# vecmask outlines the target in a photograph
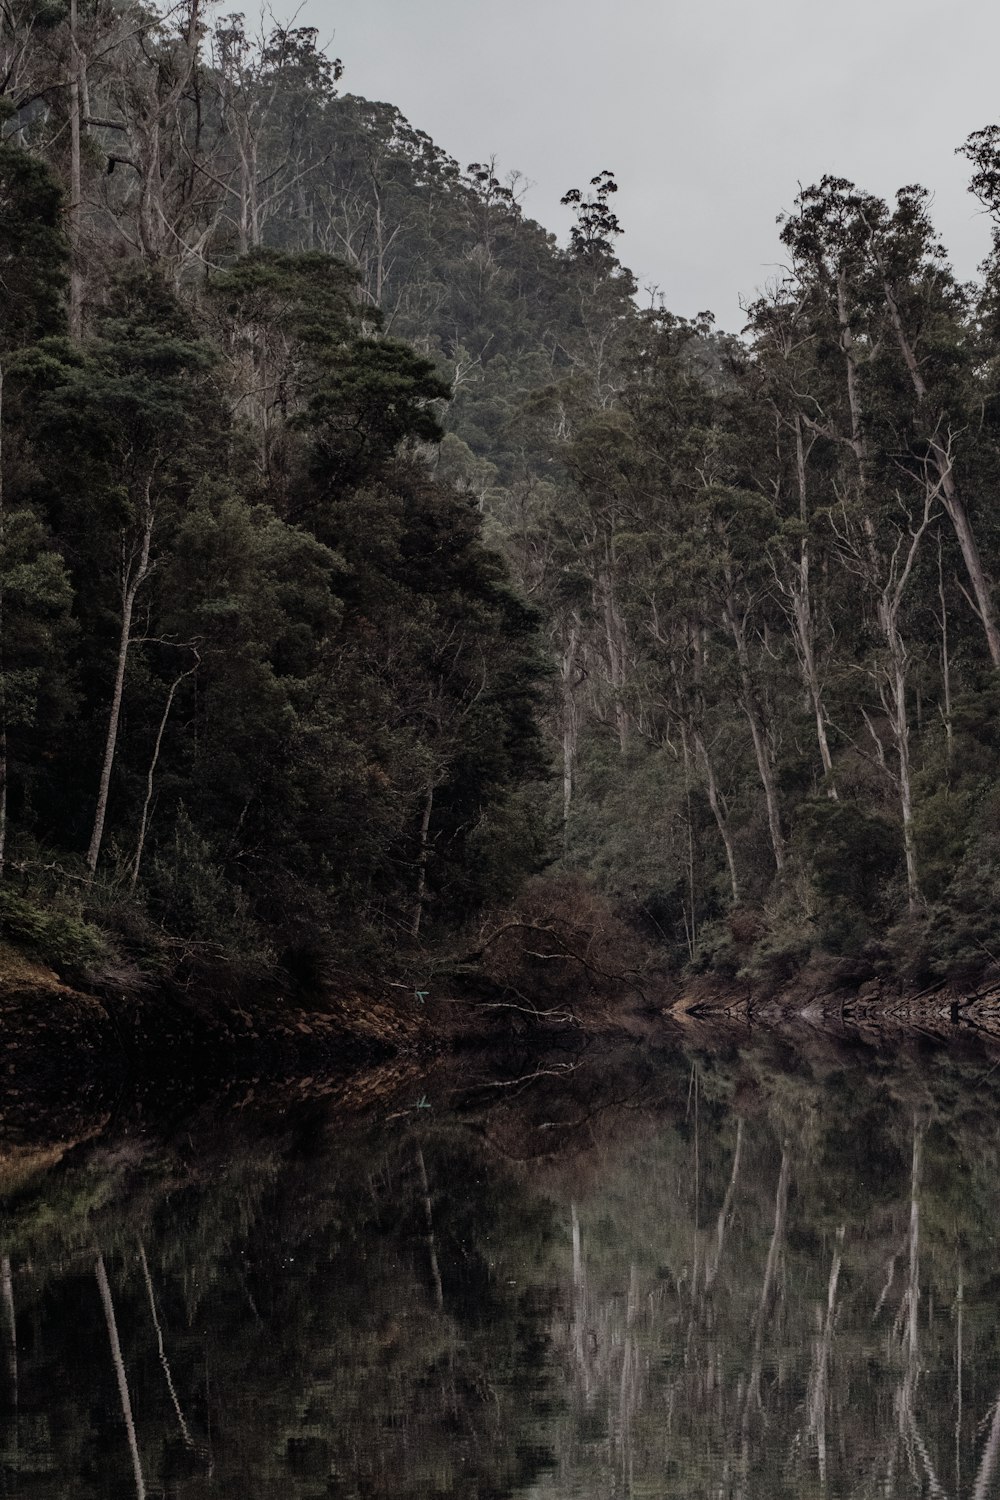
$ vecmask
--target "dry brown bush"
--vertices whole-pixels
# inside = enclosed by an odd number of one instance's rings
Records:
[[[588,1004],[608,1001],[626,988],[637,989],[650,964],[648,950],[616,912],[611,902],[579,876],[538,877],[527,884],[512,904],[489,913],[481,925],[474,958],[485,978],[542,1016],[552,1012],[555,1019],[579,1018]]]

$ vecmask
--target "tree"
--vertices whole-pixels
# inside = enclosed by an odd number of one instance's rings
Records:
[[[126,277],[87,352],[59,369],[38,410],[39,436],[53,447],[52,479],[61,490],[68,471],[76,474],[73,499],[64,491],[57,501],[62,518],[73,524],[72,509],[83,501],[91,506],[89,536],[73,562],[92,566],[100,582],[96,598],[85,595],[78,581],[83,617],[99,618],[112,601],[100,590],[114,579],[116,630],[111,688],[95,809],[85,860],[92,873],[100,856],[116,754],[128,666],[133,648],[150,634],[144,626],[137,629],[137,609],[144,589],[158,564],[163,531],[183,508],[189,466],[202,457],[198,442],[206,429],[205,380],[215,359],[211,349],[192,335],[185,316],[155,275]],[[178,446],[177,433],[185,433],[187,441]]]
[[[6,860],[10,770],[9,737],[34,727],[47,698],[51,706],[63,697],[60,641],[64,645],[70,589],[61,560],[31,509],[16,503],[16,488],[7,481],[12,455],[16,466],[29,417],[17,394],[18,361],[32,345],[64,331],[63,295],[66,287],[67,245],[62,224],[62,197],[57,183],[44,165],[19,146],[0,137],[0,569],[0,877]],[[59,716],[40,715],[54,729]],[[10,432],[12,407],[16,431]],[[0,129],[6,111],[0,110]]]

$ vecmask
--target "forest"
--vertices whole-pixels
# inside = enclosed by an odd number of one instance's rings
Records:
[[[352,96],[312,29],[211,14],[196,0],[164,12],[131,0],[4,0],[0,10],[0,931],[69,974],[156,974],[221,963],[254,974],[313,975],[331,961],[374,973],[415,952],[462,950],[513,900],[536,910],[583,900],[628,926],[662,968],[776,981],[821,958],[832,975],[966,978],[1000,960],[1000,514],[1000,241],[973,285],[958,282],[935,230],[927,191],[908,184],[889,203],[834,175],[801,190],[777,228],[784,270],[750,302],[738,334],[672,315],[622,264],[613,172],[565,192],[576,219],[566,246],[523,213],[524,178],[489,159],[462,167],[391,105]],[[973,195],[1000,226],[1000,126],[986,126],[963,144]]]

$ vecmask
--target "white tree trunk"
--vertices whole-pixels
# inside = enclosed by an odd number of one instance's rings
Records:
[[[185,1444],[190,1449],[194,1450],[195,1444],[182,1411],[176,1391],[169,1362],[166,1354],[162,1330],[157,1310],[153,1285],[144,1248],[140,1240],[139,1245],[139,1257],[146,1289],[148,1302],[156,1336],[160,1363],[163,1370],[170,1397],[175,1411]]]
[[[616,728],[621,752],[625,754],[628,748],[629,736],[629,723],[625,700],[625,655],[621,622],[616,605],[610,560],[601,571],[600,581],[601,603],[604,622],[609,674]]]
[[[816,661],[814,615],[811,586],[811,559],[808,536],[808,497],[805,454],[801,418],[796,414],[795,423],[796,445],[796,465],[800,507],[800,522],[803,528],[799,559],[798,577],[792,587],[792,612],[804,678],[814,712],[818,744],[829,796],[836,801],[838,796],[833,774],[833,764],[828,740],[820,677]]]
[[[196,671],[201,660],[196,649],[195,654],[198,659],[193,667],[182,673],[176,678],[170,687],[161,718],[147,775],[147,783],[135,853],[132,864],[131,886],[134,890],[137,883],[143,854],[154,787],[154,779],[166,726],[177,690],[185,679]]]
[[[114,1368],[118,1387],[123,1420],[126,1430],[133,1470],[137,1500],[145,1500],[146,1491],[127,1379],[120,1344],[112,1296],[102,1256],[98,1254],[95,1265],[95,1273],[104,1312]]]
[[[728,819],[724,810],[715,775],[714,768],[702,735],[697,730],[694,735],[695,747],[704,767],[709,804],[724,848],[734,905],[738,905],[740,900],[740,891],[732,841],[729,830]]]
[[[725,614],[736,646],[741,686],[741,703],[750,728],[759,775],[765,798],[770,836],[776,868],[779,874],[783,871],[785,862],[785,845],[781,824],[776,782],[766,730],[760,711],[751,670],[745,628],[731,599],[726,601]]]
[[[575,690],[576,661],[579,644],[579,622],[575,618],[570,626],[568,637],[560,662],[560,672],[562,695],[563,810],[563,842],[565,848],[574,789],[576,756],[578,735],[578,718]]]
[[[7,831],[8,770],[6,692],[6,644],[4,578],[6,560],[3,556],[6,536],[6,519],[4,481],[4,368],[0,362],[0,879],[4,878]]]
[[[18,1405],[18,1391],[19,1387],[16,1312],[13,1287],[13,1276],[10,1256],[3,1256],[0,1262],[0,1281],[2,1281],[2,1298],[6,1324],[6,1348],[8,1375],[11,1393],[11,1404],[16,1417]]]
[[[1000,668],[1000,632],[993,597],[992,581],[987,577],[966,508],[955,481],[950,442],[942,442],[937,424],[929,440],[930,454],[936,468],[945,508],[958,540],[974,597],[975,608],[983,628],[993,668]],[[889,281],[884,279],[883,289],[897,341],[919,402],[925,408],[929,408],[929,394],[913,347],[904,329],[898,304]]]
[[[78,11],[77,0],[70,0],[70,78],[69,82],[70,154],[68,222],[70,246],[69,319],[70,335],[78,341],[82,332],[82,277],[80,269],[79,229],[82,204],[80,54],[78,44]]]
[[[434,781],[432,777],[428,781],[420,828],[420,836],[418,860],[418,876],[411,929],[411,935],[414,939],[419,936],[426,899],[426,879],[429,854],[429,833],[433,808],[434,792]]]
[[[151,497],[151,480],[147,480],[144,493],[142,531],[138,555],[123,563],[122,592],[122,616],[115,677],[93,828],[86,863],[92,874],[96,871],[102,843],[120,720],[125,677],[132,637],[132,621],[137,594],[150,570],[150,555],[154,523],[154,513]]]

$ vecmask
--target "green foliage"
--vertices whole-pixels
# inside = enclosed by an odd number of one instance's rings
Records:
[[[870,936],[885,922],[891,881],[898,875],[900,860],[899,835],[885,819],[875,817],[853,802],[817,798],[800,807],[797,837],[816,897],[815,923],[818,944],[834,954],[858,954]]]
[[[68,264],[68,248],[63,227],[63,197],[57,179],[42,161],[0,134],[0,356],[65,328],[63,300]]]
[[[447,400],[451,387],[436,373],[434,364],[397,340],[357,340],[340,361],[325,363],[301,421],[315,436],[313,471],[327,485],[355,484],[389,460],[403,441],[436,443],[444,433],[433,404]]]
[[[971,839],[939,899],[930,908],[925,942],[936,969],[945,976],[964,976],[977,973],[989,964],[1000,962],[1000,839],[994,831],[1000,800],[995,791],[980,811],[983,819],[979,833]]]
[[[6,884],[0,887],[0,933],[13,945],[23,949],[70,978],[85,979],[100,975],[113,955],[107,936],[100,927],[84,919],[65,896],[53,902],[51,897],[32,892],[22,893]]]
[[[208,54],[174,16],[83,6],[78,22],[94,121],[117,119],[124,87],[134,114],[127,147],[111,124],[87,126],[81,202],[65,210],[69,103],[48,62],[71,55],[65,11],[25,0],[24,96],[7,102],[0,151],[0,330],[5,596],[1,636],[9,811],[14,826],[68,851],[87,849],[103,759],[111,752],[106,839],[163,917],[206,942],[213,900],[282,954],[444,935],[556,853],[614,897],[672,962],[785,973],[821,949],[844,963],[882,962],[917,927],[927,961],[966,963],[993,943],[960,904],[987,916],[993,856],[981,837],[997,784],[1000,413],[1000,254],[972,287],[955,280],[919,186],[884,200],[833,174],[804,187],[780,225],[788,277],[751,305],[741,340],[635,300],[636,281],[615,253],[622,230],[610,171],[564,196],[576,216],[565,248],[521,210],[523,179],[489,159],[462,167],[391,106],[336,92],[343,64],[322,54],[311,28],[279,27],[255,41],[240,14],[221,18]],[[998,136],[993,126],[968,140],[974,192],[996,212]],[[66,336],[67,224],[84,338]],[[194,911],[180,899],[181,845],[205,879]]]
[[[171,842],[161,842],[153,858],[146,883],[151,913],[171,932],[204,944],[212,950],[239,956],[241,964],[266,970],[272,957],[268,952],[265,935],[250,917],[245,894],[227,878],[221,861],[207,840],[197,832],[182,804],[173,819]]]
[[[104,850],[180,952],[230,954],[267,969],[275,955],[369,953],[411,926],[419,885],[425,929],[445,933],[541,861],[544,837],[521,788],[543,769],[535,720],[540,661],[536,617],[509,586],[503,563],[481,543],[479,516],[415,454],[438,441],[449,387],[434,364],[403,341],[378,336],[379,317],[358,307],[356,274],[325,253],[258,249],[212,279],[207,298],[180,297],[156,265],[94,266],[103,283],[82,345],[65,342],[49,304],[62,291],[66,249],[59,235],[11,288],[10,328],[19,329],[3,406],[3,724],[8,807],[17,829],[72,851],[87,848],[102,756],[112,755]],[[59,210],[59,194],[36,159],[4,145],[5,207],[19,255]],[[430,835],[420,833],[428,790],[434,803]]]

